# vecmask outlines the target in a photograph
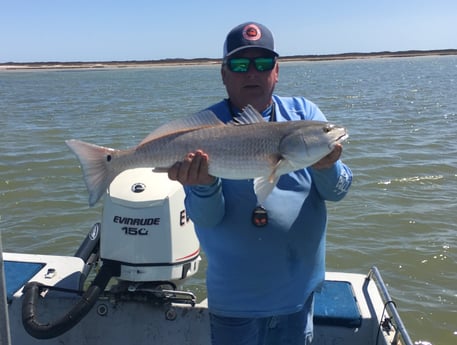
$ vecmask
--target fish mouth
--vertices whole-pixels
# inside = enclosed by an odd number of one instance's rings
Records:
[[[336,144],[338,144],[342,142],[348,138],[350,136],[346,133],[343,133],[342,135],[337,138],[331,143],[328,146],[330,150],[333,150]]]
[[[344,134],[343,134],[334,141],[337,143],[339,143],[345,140],[350,136],[345,132]]]

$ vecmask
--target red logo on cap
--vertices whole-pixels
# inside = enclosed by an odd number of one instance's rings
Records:
[[[244,39],[252,41],[259,40],[261,37],[261,32],[258,26],[254,24],[250,24],[246,26],[245,26],[242,34]]]

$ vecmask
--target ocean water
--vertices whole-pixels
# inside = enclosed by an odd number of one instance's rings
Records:
[[[276,94],[305,96],[319,105],[330,121],[347,127],[351,136],[344,146],[343,159],[354,171],[354,182],[349,195],[339,203],[328,203],[329,217],[327,252],[327,270],[367,273],[372,265],[378,265],[413,340],[427,340],[436,345],[457,343],[457,334],[457,56],[442,57],[399,58],[316,62],[281,63]],[[64,144],[65,139],[75,138],[115,148],[132,147],[160,124],[197,111],[225,97],[218,66],[196,66],[118,69],[26,71],[0,71],[0,221],[4,251],[45,254],[72,255],[93,224],[101,219],[101,203],[90,209],[87,203],[88,197],[77,160]],[[186,285],[201,298],[205,297],[204,261],[200,270]]]

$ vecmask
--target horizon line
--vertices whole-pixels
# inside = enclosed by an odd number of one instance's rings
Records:
[[[307,60],[311,61],[318,60],[348,59],[366,57],[394,57],[398,56],[409,57],[425,55],[457,55],[457,49],[449,48],[451,49],[418,50],[390,51],[368,52],[356,52],[325,54],[311,54],[297,55],[279,56],[278,60]],[[168,58],[144,60],[123,60],[75,61],[57,61],[16,62],[12,61],[6,62],[0,62],[0,65],[4,66],[13,65],[34,65],[59,64],[63,65],[76,64],[105,64],[128,63],[135,63],[137,64],[146,63],[150,64],[159,63],[210,62],[220,62],[223,58],[211,58],[202,57],[198,58]]]

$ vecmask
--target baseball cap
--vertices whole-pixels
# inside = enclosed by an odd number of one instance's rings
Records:
[[[273,36],[270,30],[262,24],[254,22],[248,22],[239,25],[232,29],[228,34],[224,43],[223,52],[223,58],[245,49],[250,48],[261,48],[271,52],[276,56],[280,55],[274,51],[274,41]]]

